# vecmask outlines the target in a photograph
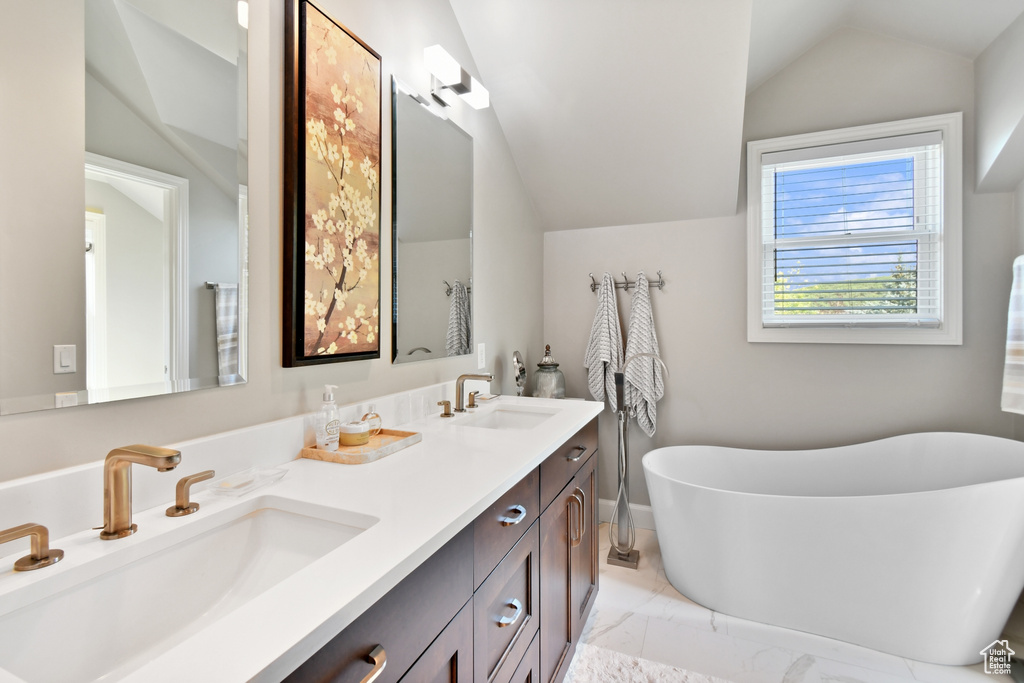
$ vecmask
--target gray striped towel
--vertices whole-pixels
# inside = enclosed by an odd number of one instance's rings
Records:
[[[450,304],[449,319],[446,338],[446,351],[448,356],[466,355],[470,353],[471,321],[468,290],[458,279],[453,284]]]
[[[239,371],[239,313],[238,284],[216,283],[214,287],[215,291],[215,306],[218,365],[218,384],[223,385],[237,384],[241,381],[238,375]]]
[[[631,410],[642,430],[649,436],[653,436],[656,429],[656,403],[664,396],[664,386],[661,365],[658,360],[660,353],[654,325],[649,286],[645,274],[641,271],[638,275],[632,299],[625,355],[627,360],[639,355],[635,360],[631,360],[625,370],[625,403]]]
[[[616,396],[615,391],[614,373],[621,369],[622,361],[622,344],[621,325],[618,313],[613,276],[606,272],[603,276],[598,292],[598,303],[584,359],[584,366],[588,371],[588,384],[590,392],[594,399],[601,401],[607,400],[611,410],[615,411]]]
[[[1008,313],[1006,351],[1003,380],[1001,406],[1004,411],[1024,414],[1024,256],[1018,256],[1013,263],[1013,280],[1011,288]]]

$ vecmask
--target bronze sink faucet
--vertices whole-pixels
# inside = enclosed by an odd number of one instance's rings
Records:
[[[175,450],[138,444],[119,448],[109,451],[104,464],[104,524],[100,539],[111,540],[125,537],[135,532],[137,527],[132,521],[131,465],[134,463],[153,467],[162,472],[173,470],[181,462],[181,453]]]

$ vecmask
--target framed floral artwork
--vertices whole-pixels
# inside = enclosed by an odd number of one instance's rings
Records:
[[[284,221],[283,364],[288,367],[380,357],[380,253],[381,57],[340,24],[306,0],[286,0],[286,33],[284,167]]]

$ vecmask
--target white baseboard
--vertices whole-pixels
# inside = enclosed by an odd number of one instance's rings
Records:
[[[646,505],[631,504],[630,508],[635,528],[653,530],[655,529],[652,508]],[[599,499],[598,511],[600,523],[610,522],[615,502],[614,500],[603,499]]]

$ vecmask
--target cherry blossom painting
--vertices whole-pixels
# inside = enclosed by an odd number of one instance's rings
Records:
[[[285,146],[285,203],[284,361],[285,367],[380,357],[380,241],[381,57],[343,27],[306,0],[289,0],[287,11]]]

